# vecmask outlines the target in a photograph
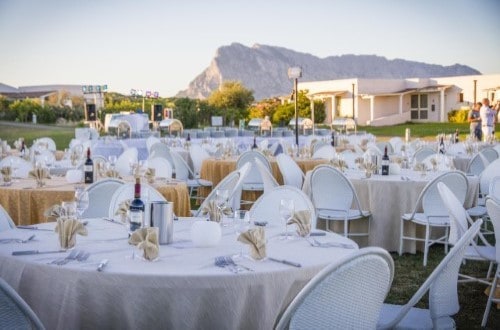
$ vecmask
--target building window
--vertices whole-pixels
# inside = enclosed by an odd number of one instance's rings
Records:
[[[459,95],[459,103],[463,103],[464,101],[464,95],[465,94],[461,93]]]
[[[411,119],[413,120],[428,119],[428,95],[426,94],[414,94],[412,95],[411,96]]]

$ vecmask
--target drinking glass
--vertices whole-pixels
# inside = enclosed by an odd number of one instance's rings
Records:
[[[77,212],[79,220],[80,218],[81,220],[82,215],[89,206],[89,197],[88,192],[83,189],[75,189],[76,213]]]
[[[288,221],[292,219],[294,211],[294,204],[293,200],[289,199],[281,199],[280,202],[279,209],[279,213],[281,217],[285,224],[285,233],[283,237],[283,239],[292,239],[292,238],[288,233]]]
[[[116,162],[117,160],[117,156],[115,155],[112,155],[108,156],[108,161],[111,169],[114,169],[115,167]]]
[[[247,210],[238,210],[234,212],[234,219],[233,217],[234,224],[234,228],[236,236],[237,239],[241,233],[243,233],[250,229],[251,226],[249,214]],[[244,244],[240,242],[240,250],[239,254],[234,256],[236,258],[242,258],[243,256],[243,246]]]
[[[222,224],[223,213],[223,211],[226,207],[229,196],[229,191],[225,189],[218,189],[216,192],[216,204],[219,214],[220,218],[219,219]]]

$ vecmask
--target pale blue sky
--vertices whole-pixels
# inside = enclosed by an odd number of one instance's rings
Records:
[[[0,82],[15,86],[46,84],[108,84],[110,90],[128,94],[131,88],[158,91],[162,97],[173,96],[208,66],[218,47],[236,42],[251,46],[256,43],[283,47],[323,57],[346,54],[376,54],[390,59],[399,58],[441,65],[466,64],[486,74],[500,73],[500,0],[492,0],[245,0],[135,0],[0,0]]]

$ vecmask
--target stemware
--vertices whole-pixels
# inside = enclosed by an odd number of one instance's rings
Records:
[[[236,238],[238,238],[240,234],[241,234],[247,231],[251,226],[249,214],[247,210],[238,210],[234,212],[234,219],[233,217],[234,224],[234,228],[236,236]],[[240,247],[240,251],[238,255],[232,256],[235,258],[242,258],[243,256],[243,243],[239,243]]]
[[[216,204],[219,214],[221,224],[223,219],[224,214],[223,211],[226,207],[229,196],[229,191],[225,189],[218,189],[216,192]]]
[[[291,238],[293,237],[288,234],[288,221],[292,219],[294,211],[294,204],[293,200],[289,199],[281,199],[280,202],[279,209],[279,213],[285,225],[285,233],[283,237],[283,239],[293,239]]]
[[[115,155],[110,155],[109,157],[108,155],[108,160],[110,167],[110,169],[114,169],[115,167],[116,162],[117,160],[117,156]]]
[[[82,220],[81,219],[82,216],[85,211],[89,206],[89,196],[87,191],[83,189],[79,188],[81,189],[75,189],[75,191],[76,211],[78,215],[78,219]]]

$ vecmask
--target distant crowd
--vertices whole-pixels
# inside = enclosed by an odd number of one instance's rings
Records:
[[[500,111],[500,99],[498,99],[495,106],[493,107],[490,106],[490,102],[488,98],[484,98],[482,102],[478,102],[474,104],[473,108],[469,112],[468,117],[468,121],[470,124],[470,134],[475,137],[479,141],[483,141],[488,142],[494,139],[495,130],[495,126],[498,120],[498,114]]]

